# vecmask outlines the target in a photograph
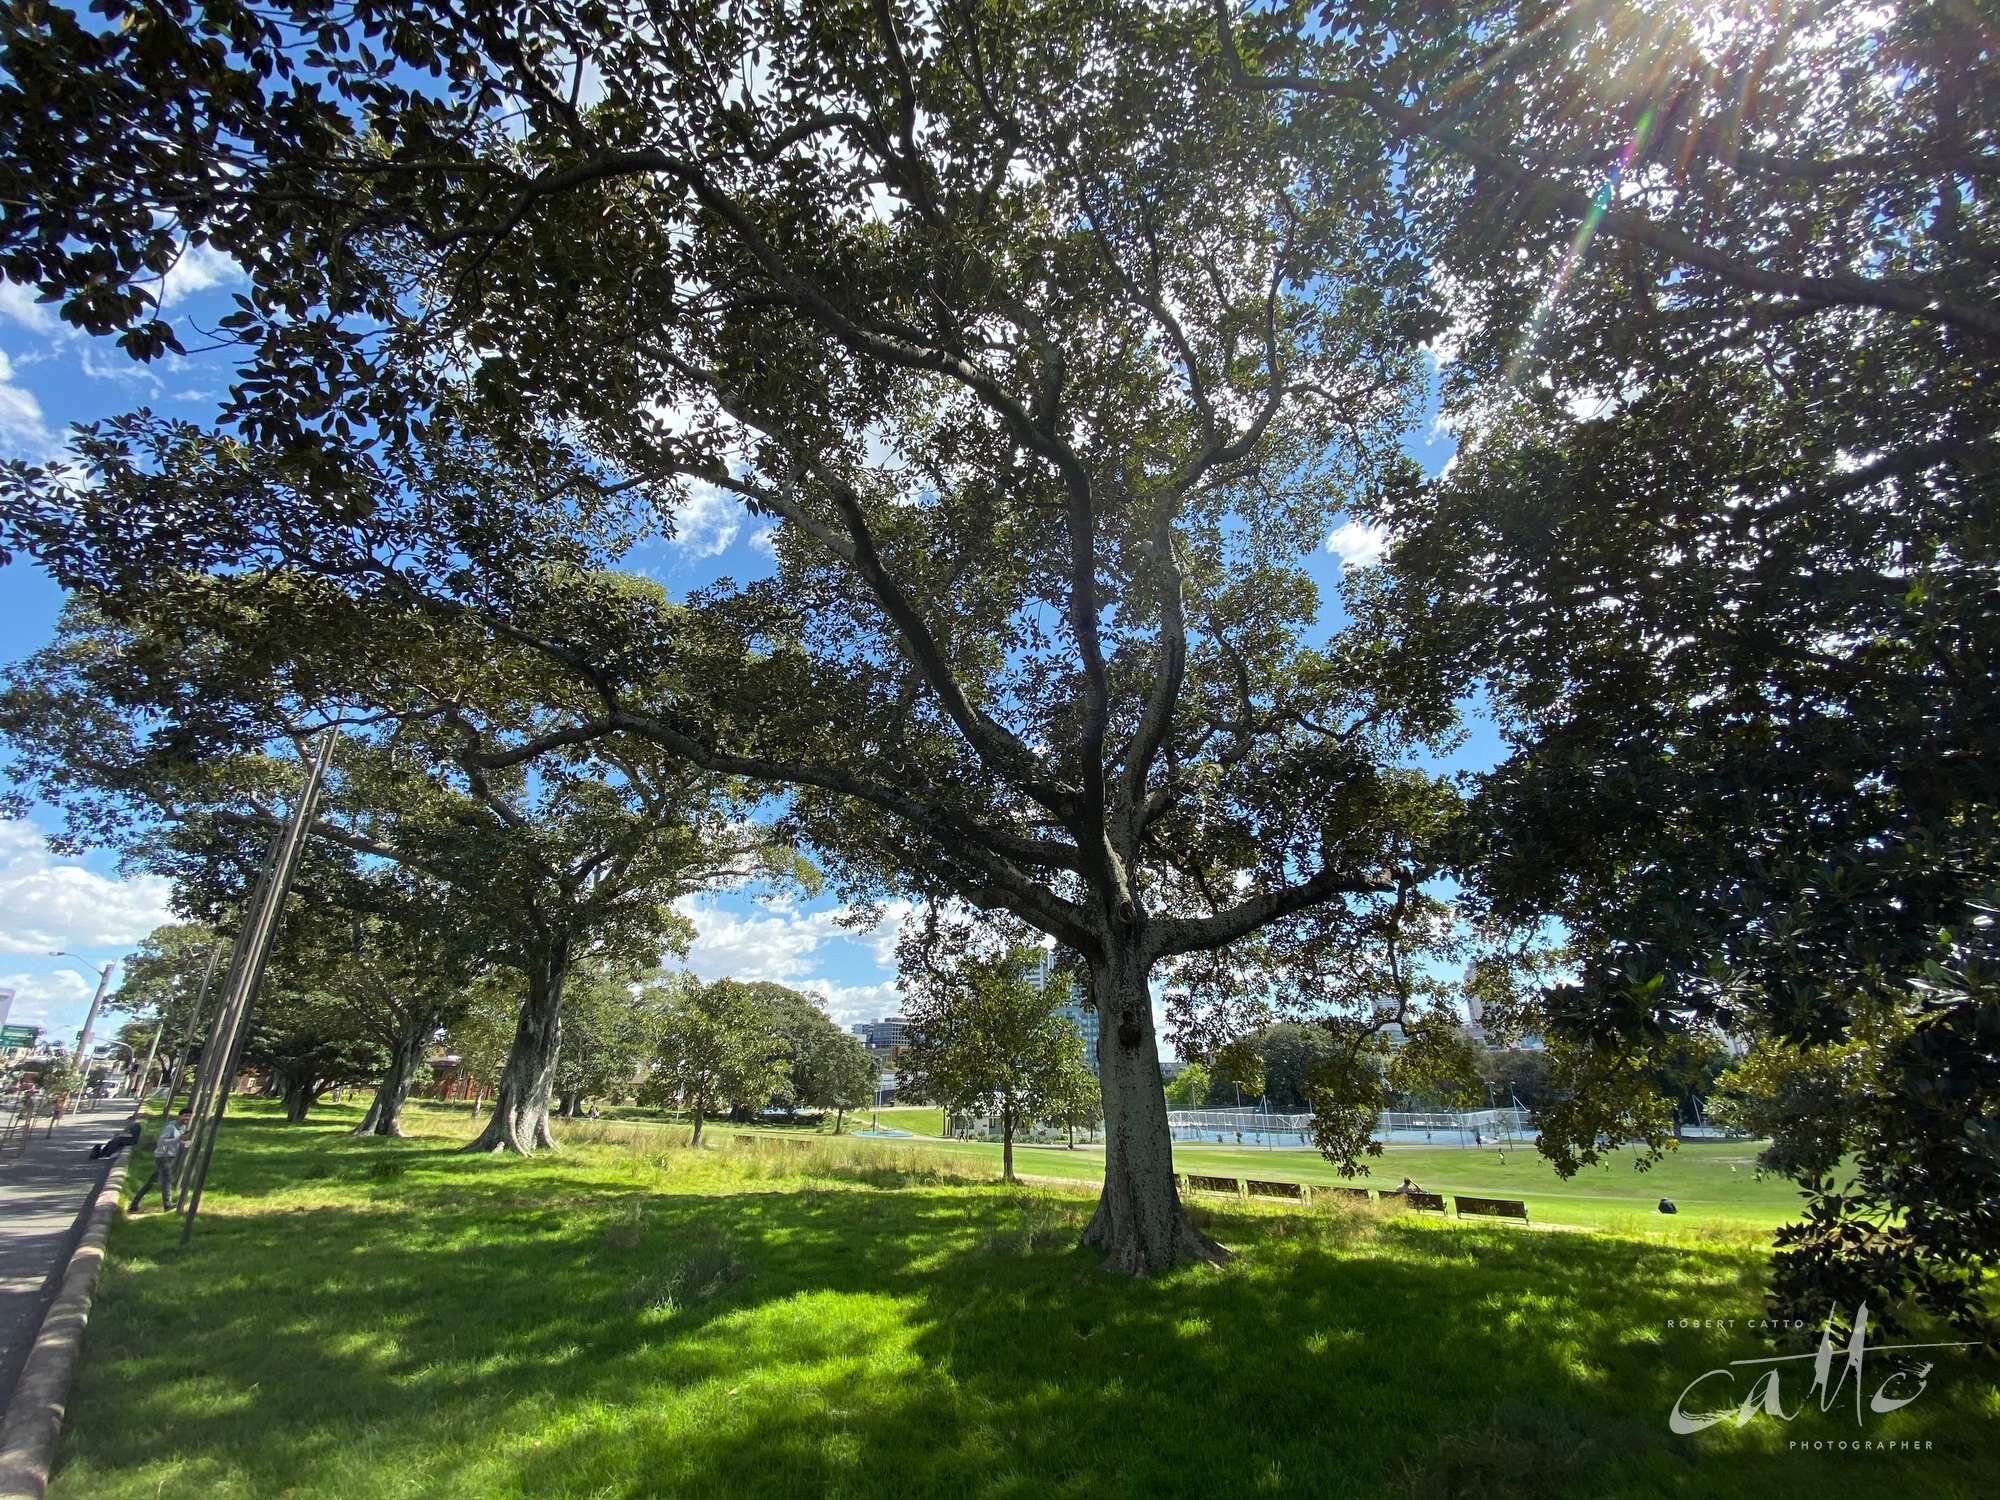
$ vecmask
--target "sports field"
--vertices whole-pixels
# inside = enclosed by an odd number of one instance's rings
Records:
[[[1760,1142],[1684,1142],[1647,1170],[1637,1169],[1638,1152],[1619,1150],[1566,1181],[1529,1145],[1509,1150],[1391,1145],[1367,1163],[1366,1177],[1346,1179],[1312,1149],[1273,1150],[1177,1143],[1175,1163],[1184,1172],[1324,1184],[1394,1188],[1406,1174],[1427,1191],[1522,1199],[1533,1221],[1630,1232],[1711,1228],[1768,1230],[1795,1216],[1800,1199],[1796,1188],[1786,1180],[1758,1176],[1754,1163]],[[864,1111],[850,1123],[864,1130],[876,1116],[883,1127],[911,1132],[912,1138],[879,1142],[881,1149],[933,1151],[999,1175],[1001,1149],[996,1145],[939,1138],[940,1111],[928,1107]],[[1102,1181],[1101,1151],[1090,1147],[1016,1145],[1017,1173],[1094,1183]],[[720,1132],[827,1136],[827,1131],[721,1125]],[[1659,1198],[1671,1198],[1679,1213],[1669,1218],[1656,1211]]]

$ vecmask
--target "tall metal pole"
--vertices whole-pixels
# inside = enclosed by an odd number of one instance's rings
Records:
[[[170,1116],[173,1100],[181,1083],[196,1018],[204,1009],[219,957],[221,944],[219,940],[210,945],[205,971],[197,998],[191,1007],[184,1025],[176,1056],[167,1080],[161,1118],[162,1126]],[[264,869],[268,870],[270,859],[268,850]],[[265,876],[260,871],[260,884]]]
[[[219,1030],[211,1034],[205,1046],[194,1119],[195,1138],[188,1152],[188,1170],[180,1174],[175,1201],[185,1203],[181,1243],[184,1247],[191,1238],[215,1142],[247,1034],[246,1019],[262,979],[290,885],[305,844],[336,737],[331,729],[324,732],[278,844],[232,960],[230,979],[218,1008]]]
[[[98,1014],[106,993],[110,974],[116,966],[116,961],[104,964],[95,994],[92,1001],[71,1060],[73,1069],[81,1070],[83,1060]]]
[[[138,1073],[136,1087],[138,1096],[143,1102],[143,1091],[158,1053],[160,1040],[166,1028],[167,1018],[163,1008],[156,1019],[156,1023],[147,1058]]]
[[[264,909],[277,866],[280,849],[284,842],[282,835],[268,845],[239,930],[229,970],[211,1013],[201,1053],[197,1061],[188,1107],[197,1123],[204,1119],[212,1099],[210,1083],[224,1060],[226,1045],[219,1040],[241,978],[249,941]],[[174,1191],[174,1206],[179,1207],[179,1188]],[[191,1156],[191,1146],[183,1148],[183,1156]]]

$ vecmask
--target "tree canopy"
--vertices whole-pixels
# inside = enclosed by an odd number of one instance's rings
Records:
[[[768,999],[750,985],[729,978],[703,984],[687,975],[663,977],[652,982],[661,992],[661,1026],[657,1039],[658,1055],[640,1090],[641,1097],[657,1103],[677,1103],[691,1114],[694,1144],[700,1144],[706,1118],[719,1108],[761,1109],[785,1086],[790,1059]]]
[[[176,606],[139,609],[120,622],[80,605],[69,609],[54,644],[10,670],[0,709],[15,776],[60,805],[78,841],[105,844],[176,877],[186,899],[211,908],[236,899],[279,820],[273,801],[292,774],[277,748],[329,726],[343,735],[303,879],[359,914],[394,917],[406,940],[397,963],[467,963],[473,955],[512,966],[526,980],[515,1041],[483,1148],[528,1151],[552,1142],[545,1119],[560,1042],[561,991],[572,960],[590,954],[641,972],[690,933],[671,901],[687,892],[758,875],[811,882],[813,870],[746,817],[745,800],[719,780],[657,755],[579,750],[496,771],[469,760],[492,725],[529,710],[522,691],[540,657],[511,658],[451,628],[424,630],[392,611],[331,608],[276,578],[240,574],[165,583]],[[406,1070],[441,1018],[404,1007],[401,1041],[387,1041]]]

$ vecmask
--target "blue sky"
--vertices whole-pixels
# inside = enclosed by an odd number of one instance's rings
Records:
[[[68,1038],[80,1025],[95,983],[95,967],[122,958],[151,927],[169,918],[166,883],[150,877],[123,878],[101,853],[70,861],[49,854],[41,836],[57,825],[47,808],[34,808],[26,821],[0,822],[0,988],[17,990],[10,1021],[42,1025]],[[209,414],[230,373],[227,350],[137,367],[110,345],[67,328],[26,289],[0,282],[0,456],[40,461],[60,454],[68,424],[99,419],[139,405],[197,419]],[[842,1024],[895,1010],[894,949],[902,906],[871,933],[849,933],[832,899],[806,902],[749,889],[685,904],[701,933],[688,962],[702,976],[772,979],[815,993]],[[761,523],[718,494],[681,517],[676,540],[649,544],[634,560],[677,595],[721,576],[758,577],[771,566]],[[13,661],[47,643],[62,602],[61,591],[30,562],[0,566],[0,661]],[[236,268],[215,252],[198,251],[183,259],[165,287],[166,312],[182,325],[190,349],[206,342],[199,332],[225,311]],[[1342,524],[1315,558],[1314,569],[1330,602],[1344,566],[1372,562],[1380,542],[1363,528]],[[1427,422],[1411,434],[1411,451],[1433,472],[1450,457],[1451,441]],[[1496,742],[1483,726],[1451,761],[1458,766],[1490,763]],[[50,957],[54,949],[72,949],[81,959]]]

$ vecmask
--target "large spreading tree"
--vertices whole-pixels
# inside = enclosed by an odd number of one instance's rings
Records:
[[[1306,645],[1327,606],[1304,569],[1343,507],[1416,480],[1397,440],[1423,395],[1419,343],[1439,327],[1378,132],[1361,116],[1301,138],[1265,100],[1236,94],[1201,7],[643,7],[554,4],[474,17],[420,6],[356,11],[312,40],[311,83],[281,46],[294,22],[247,11],[174,92],[193,112],[167,119],[113,74],[136,50],[47,33],[34,74],[64,105],[33,128],[35,150],[67,153],[117,104],[161,123],[157,140],[92,143],[131,158],[131,199],[173,200],[177,226],[240,255],[252,283],[231,326],[252,344],[234,415],[261,454],[155,425],[108,431],[93,449],[94,494],[24,483],[15,534],[64,575],[141,588],[138,558],[157,547],[298,567],[467,612],[535,644],[587,689],[589,705],[489,757],[493,771],[599,737],[641,741],[704,768],[787,787],[791,820],[853,883],[1007,910],[1078,955],[1101,1017],[1107,1185],[1086,1239],[1128,1271],[1218,1254],[1179,1211],[1160,1078],[1151,986],[1177,960],[1262,934],[1256,955],[1300,975],[1338,963],[1426,867],[1406,833],[1443,794],[1425,776],[1392,770],[1408,739],[1444,728],[1450,703],[1362,640]],[[575,441],[630,500],[667,519],[695,487],[724,491],[777,525],[775,581],[708,592],[668,626],[590,592],[522,627],[532,542],[468,482],[431,505],[467,426],[530,464]],[[69,233],[163,250],[104,204],[68,202]],[[21,225],[13,272],[65,284],[69,252]],[[444,535],[411,552],[388,544],[417,505]],[[172,20],[133,14],[158,56],[182,56]],[[100,294],[70,299],[76,316],[132,320]],[[505,420],[455,422],[445,386]]]
[[[1509,3],[1216,11],[1243,63],[1234,86],[1277,101],[1302,132],[1359,109],[1400,142],[1416,217],[1458,297],[1446,402],[1460,440],[1451,472],[1375,512],[1398,538],[1382,600],[1404,644],[1466,665],[1465,689],[1491,695],[1510,751],[1477,791],[1459,864],[1476,914],[1512,926],[1560,921],[1575,960],[1574,980],[1541,996],[1537,1026],[1562,1045],[1542,1140],[1561,1163],[1588,1159],[1598,1140],[1670,1128],[1650,1079],[1717,1028],[1756,1045],[1738,1079],[1777,1138],[1770,1156],[1808,1190],[1806,1218],[1781,1234],[1774,1288],[1787,1314],[1815,1320],[1915,1301],[1976,1328],[2000,1246],[2000,1015],[1993,913],[2000,886],[2000,614],[1996,601],[2000,319],[2000,53],[1975,7],[1950,4],[1704,7],[1645,0],[1589,6]]]
[[[208,239],[245,266],[235,430],[281,451],[299,509],[281,522],[201,433],[110,432],[93,492],[16,470],[0,541],[122,588],[175,548],[376,579],[522,633],[514,575],[547,539],[473,503],[428,509],[447,539],[415,560],[387,546],[411,483],[448,466],[449,388],[494,407],[528,459],[578,442],[606,486],[662,517],[696,485],[732,494],[777,525],[778,585],[713,591],[668,631],[595,604],[528,636],[588,690],[587,707],[498,751],[496,764],[609,735],[790,789],[792,816],[855,880],[1008,909],[1079,955],[1102,1017],[1108,1180],[1089,1238],[1133,1270],[1209,1253],[1174,1203],[1148,985],[1174,970],[1200,1033],[1281,969],[1292,1008],[1376,1006],[1348,980],[1358,946],[1391,952],[1435,862],[1453,861],[1480,916],[1520,931],[1560,921],[1582,964],[1537,1020],[1566,1042],[1558,1158],[1628,1125],[1645,1049],[1710,1024],[1814,1047],[1860,1029],[1889,1039],[1900,1103],[1869,1128],[1858,1195],[1823,1192],[1788,1268],[1862,1264],[1865,1278],[1962,1312],[1994,1245],[1991,1149],[1963,1150],[1991,1109],[1992,621],[1995,65],[1988,31],[1949,5],[1694,8],[1663,1],[1259,5],[534,4],[468,16],[448,5],[296,6],[283,15],[223,4],[112,7],[110,28],[43,6],[9,37],[5,269],[144,356],[175,341],[147,288],[186,243]],[[1392,767],[1484,679],[1517,747],[1462,826],[1429,781]],[[1296,565],[1343,506],[1394,529],[1393,579],[1355,600],[1357,626],[1319,650],[1300,644],[1320,605]],[[1426,488],[1394,451],[1446,293],[1460,462]],[[1349,1103],[1369,1097],[1371,1031],[1339,1031]]]

